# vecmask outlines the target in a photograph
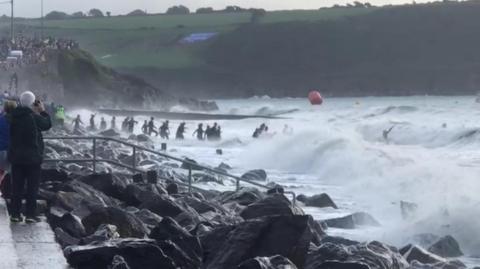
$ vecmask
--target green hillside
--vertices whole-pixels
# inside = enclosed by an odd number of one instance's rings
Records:
[[[102,63],[115,68],[149,68],[172,69],[193,68],[205,65],[203,52],[210,42],[199,43],[194,45],[180,45],[178,41],[189,34],[205,32],[228,33],[243,25],[250,23],[251,13],[247,12],[240,13],[222,13],[179,15],[156,15],[129,17],[125,16],[113,17],[45,21],[45,33],[49,35],[74,39],[80,42],[81,47],[89,51]],[[370,12],[376,8],[332,8],[332,9],[285,11],[268,12],[259,22],[263,24],[294,21],[311,21],[340,19],[349,16],[364,14]],[[18,22],[20,28],[26,33],[31,34],[39,33],[40,22],[36,19]]]

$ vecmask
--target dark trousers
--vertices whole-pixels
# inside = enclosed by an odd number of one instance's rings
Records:
[[[36,216],[37,212],[37,199],[40,181],[41,173],[41,165],[12,165],[12,188],[11,211],[11,215],[16,217],[20,216],[22,203],[22,199],[25,194],[26,202],[26,217],[32,217]],[[26,184],[26,193],[24,192]]]

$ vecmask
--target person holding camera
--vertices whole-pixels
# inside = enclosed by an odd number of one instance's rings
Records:
[[[8,158],[12,166],[12,195],[10,212],[11,222],[22,222],[21,208],[25,185],[26,187],[26,217],[25,221],[28,223],[34,223],[39,221],[37,214],[37,197],[39,188],[41,173],[41,165],[43,161],[44,147],[42,132],[49,130],[52,126],[51,120],[42,102],[36,99],[35,95],[28,90],[20,95],[20,105],[12,111],[10,127],[10,144],[8,152]]]

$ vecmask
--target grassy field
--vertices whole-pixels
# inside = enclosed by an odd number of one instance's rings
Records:
[[[170,69],[189,68],[205,64],[202,58],[202,50],[209,42],[192,45],[180,45],[178,41],[191,33],[210,32],[224,33],[235,29],[243,24],[250,22],[251,14],[247,13],[223,13],[180,15],[158,15],[131,17],[90,18],[80,19],[45,21],[46,34],[54,36],[74,39],[79,41],[82,47],[91,52],[100,62],[115,68],[126,68],[149,67],[164,69]],[[363,15],[376,9],[374,8],[338,8],[334,9],[282,11],[269,12],[261,19],[260,23],[274,23],[296,21],[311,21],[340,19],[348,16]],[[17,22],[26,34],[39,34],[39,20],[28,20]],[[0,31],[4,32],[8,25],[0,24]]]

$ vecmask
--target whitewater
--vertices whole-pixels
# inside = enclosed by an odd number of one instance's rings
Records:
[[[311,106],[306,99],[271,99],[266,97],[236,100],[217,100],[220,110],[215,113],[246,115],[277,115],[276,119],[254,119],[218,121],[222,128],[222,140],[217,142],[197,142],[191,135],[199,121],[187,121],[186,141],[168,141],[168,153],[177,156],[187,156],[201,163],[216,166],[223,162],[233,167],[232,173],[239,175],[250,169],[267,169],[269,182],[276,182],[299,194],[310,195],[328,193],[340,209],[323,209],[304,207],[305,211],[319,220],[343,216],[356,212],[367,212],[381,223],[381,227],[363,227],[353,230],[329,229],[327,233],[357,240],[378,240],[400,247],[411,242],[416,234],[431,233],[441,236],[452,235],[458,240],[466,256],[461,259],[469,265],[480,264],[480,237],[479,227],[480,221],[480,122],[480,106],[472,96],[452,97],[415,96],[415,97],[328,98],[322,106]],[[418,208],[413,217],[406,220],[401,217],[400,200],[417,204]],[[252,133],[263,122],[269,126],[269,138],[252,139]],[[204,187],[234,190],[234,182],[224,185],[206,183]],[[382,131],[393,126],[388,142],[383,139]],[[286,135],[281,132],[286,124],[293,129],[293,134]],[[174,133],[180,121],[171,121],[171,132]],[[136,117],[140,123],[135,132],[140,133],[140,126],[147,117]],[[72,111],[81,114],[84,119],[88,119],[89,111]],[[216,149],[222,149],[223,155],[216,154]],[[213,125],[213,121],[202,123]],[[165,141],[155,139],[158,144]],[[158,126],[161,120],[156,118]]]

